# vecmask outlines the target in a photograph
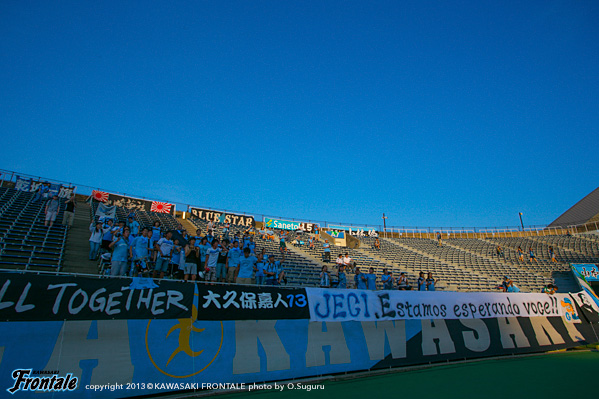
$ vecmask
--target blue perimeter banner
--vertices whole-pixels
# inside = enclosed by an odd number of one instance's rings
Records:
[[[590,322],[571,323],[560,317],[503,317],[484,319],[439,319],[327,322],[312,322],[308,319],[294,320],[244,320],[212,321],[198,320],[199,294],[196,290],[191,317],[171,320],[78,320],[35,322],[0,322],[0,390],[12,390],[13,398],[118,398],[152,394],[177,390],[188,391],[213,388],[213,384],[248,384],[337,373],[502,355],[549,351],[598,342],[597,336]],[[39,392],[39,386],[50,386],[60,392]]]
[[[595,281],[599,281],[599,267],[594,264],[572,264],[573,269],[581,275],[588,282]]]

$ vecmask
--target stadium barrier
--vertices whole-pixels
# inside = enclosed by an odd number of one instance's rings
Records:
[[[570,295],[372,291],[251,286],[227,286],[166,282],[155,283],[147,279],[104,279],[46,276],[42,279],[14,273],[1,273],[0,278],[0,317],[5,321],[0,324],[0,385],[17,397],[30,398],[61,397],[116,398],[154,394],[163,392],[223,388],[249,388],[255,383],[265,387],[288,387],[280,381],[315,376],[494,356],[550,351],[598,342],[594,325],[581,310],[576,298]],[[131,316],[132,309],[139,310],[141,319]]]

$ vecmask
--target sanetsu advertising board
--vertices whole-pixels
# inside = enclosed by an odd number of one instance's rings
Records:
[[[264,222],[265,228],[277,229],[294,231],[300,229],[301,229],[307,232],[312,232],[319,226],[316,224],[305,222],[298,222],[268,218],[264,218]]]

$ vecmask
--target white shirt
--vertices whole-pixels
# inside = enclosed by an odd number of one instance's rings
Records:
[[[336,263],[340,265],[344,264],[344,258],[337,258],[336,261]]]
[[[351,259],[352,261],[351,257],[347,256],[349,257],[343,257],[343,263],[346,265],[350,265]]]

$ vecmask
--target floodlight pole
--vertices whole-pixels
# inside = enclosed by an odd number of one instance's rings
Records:
[[[385,213],[383,213],[382,220],[383,218],[384,226],[384,234],[386,238],[386,219],[387,219],[389,218],[385,216]]]
[[[522,216],[523,213],[521,212],[519,212],[519,216],[521,224],[522,230],[523,231],[524,231],[524,227],[523,223]]]

